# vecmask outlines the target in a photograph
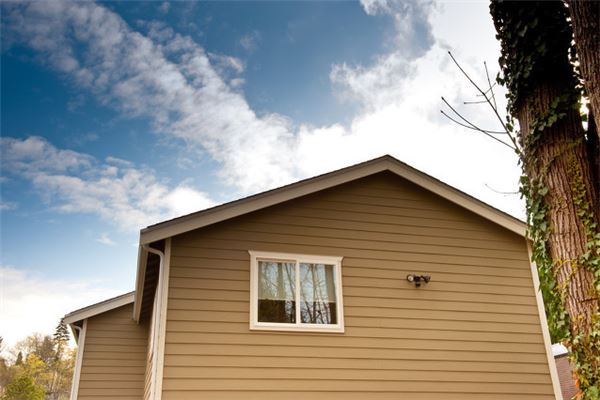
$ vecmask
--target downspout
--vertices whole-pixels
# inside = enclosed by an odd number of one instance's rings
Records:
[[[162,304],[163,280],[164,253],[163,252],[153,248],[146,244],[141,245],[148,253],[155,254],[160,258],[157,289],[155,295],[159,300],[155,302],[156,308],[153,312],[156,313],[154,320],[154,326],[150,328],[153,336],[152,341],[153,345],[152,352],[151,390],[150,397],[152,399],[157,399],[156,389],[157,381],[156,383],[158,372],[158,345],[160,328]]]
[[[87,318],[83,322],[83,327],[80,327],[74,324],[69,325],[71,328],[78,331],[78,338],[77,342],[78,346],[75,365],[73,373],[73,379],[71,389],[70,400],[77,400],[79,387],[79,383],[84,351],[86,331],[87,331]]]

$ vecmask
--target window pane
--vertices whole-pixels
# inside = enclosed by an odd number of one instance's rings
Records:
[[[258,322],[264,322],[295,323],[295,263],[288,262],[259,261],[258,282]]]
[[[323,324],[336,324],[337,322],[334,265],[304,263],[300,263],[300,310],[302,323]]]

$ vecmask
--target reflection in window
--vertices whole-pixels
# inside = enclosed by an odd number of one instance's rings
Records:
[[[289,262],[259,261],[258,282],[258,322],[267,322],[296,323],[295,298],[295,263]]]
[[[336,311],[336,301],[334,273],[334,266],[323,264],[300,263],[300,315],[302,323],[319,324],[337,324]]]

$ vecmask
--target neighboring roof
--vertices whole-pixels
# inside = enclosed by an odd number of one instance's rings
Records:
[[[557,357],[568,354],[568,351],[566,347],[560,343],[557,343],[552,345],[552,352],[554,357]]]
[[[140,230],[140,244],[147,244],[255,211],[303,196],[384,171],[389,171],[485,218],[519,235],[525,236],[526,228],[525,223],[471,196],[436,179],[386,154],[385,156],[311,178],[218,206],[159,223]]]
[[[64,316],[64,322],[67,324],[71,324],[120,307],[134,302],[134,298],[135,292],[131,292],[106,300],[72,312]]]

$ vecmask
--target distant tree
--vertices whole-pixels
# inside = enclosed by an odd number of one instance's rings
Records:
[[[67,326],[62,318],[55,329],[53,337],[54,346],[55,350],[54,359],[51,366],[52,374],[52,378],[47,398],[54,400],[68,397],[70,388],[74,357],[73,352],[69,353],[68,344],[70,336]]]
[[[18,342],[15,346],[15,349],[23,353],[23,355],[35,354],[43,361],[46,363],[50,363],[54,359],[55,353],[55,347],[53,337],[50,335],[42,335],[38,333],[35,333]]]
[[[43,388],[36,384],[32,378],[26,375],[21,375],[7,385],[1,398],[3,400],[45,400],[45,392]]]
[[[56,400],[67,400],[69,396],[76,352],[68,347],[69,333],[64,321],[60,321],[53,335],[46,335],[34,334],[17,343],[11,354],[17,354],[14,364],[0,359],[0,400],[18,399],[23,400],[35,399]],[[43,397],[36,397],[41,393]]]
[[[66,324],[65,323],[62,317],[60,321],[56,328],[53,337],[55,347],[56,355],[60,357],[62,356],[63,352],[69,341],[70,335]]]

